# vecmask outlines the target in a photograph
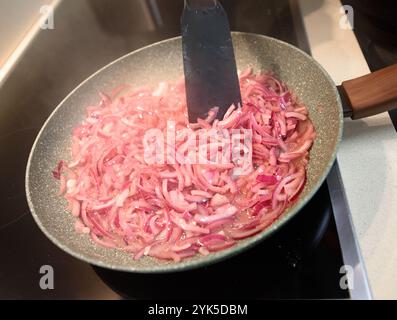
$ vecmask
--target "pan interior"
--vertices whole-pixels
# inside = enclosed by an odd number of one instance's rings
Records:
[[[106,249],[96,246],[87,236],[76,234],[74,230],[74,219],[65,209],[65,201],[58,194],[58,182],[51,176],[51,171],[60,159],[69,159],[70,151],[70,140],[72,129],[84,119],[86,105],[99,103],[98,91],[108,92],[122,83],[129,83],[134,86],[153,85],[161,81],[175,81],[183,74],[180,38],[170,39],[139,50],[123,57],[102,69],[85,81],[66,98],[55,110],[43,127],[33,147],[28,163],[26,177],[26,188],[29,205],[35,219],[42,230],[54,243],[75,257],[96,265],[113,269],[137,272],[156,272],[177,271],[199,266],[227,257],[253,245],[273,232],[302,208],[315,192],[324,180],[334,160],[337,146],[341,137],[342,125],[341,107],[338,95],[332,81],[326,73],[313,59],[298,49],[281,41],[260,35],[241,33],[232,33],[237,63],[239,71],[252,66],[256,72],[263,70],[272,70],[278,78],[285,82],[308,108],[317,133],[317,137],[311,152],[306,185],[298,202],[270,227],[258,235],[242,241],[235,247],[203,257],[199,256],[178,263],[161,261],[146,257],[137,261],[133,260],[130,255],[117,250]]]

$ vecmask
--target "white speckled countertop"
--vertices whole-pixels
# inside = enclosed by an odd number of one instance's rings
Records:
[[[374,299],[397,299],[397,248],[395,244],[397,237],[397,134],[387,113],[375,116],[360,120],[345,120],[344,136],[337,157],[349,207]],[[339,0],[299,0],[313,57],[322,64],[337,84],[345,80],[366,74],[369,69],[352,30],[340,28],[339,24],[342,14],[340,10],[341,4]]]

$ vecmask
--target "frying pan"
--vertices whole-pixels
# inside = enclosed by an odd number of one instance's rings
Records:
[[[91,76],[70,93],[56,108],[45,123],[34,143],[27,165],[26,178],[26,191],[28,203],[33,216],[41,230],[58,246],[71,255],[94,265],[122,271],[139,272],[163,272],[180,271],[209,264],[239,253],[263,240],[272,234],[299,212],[317,191],[325,179],[336,157],[336,152],[342,136],[343,120],[343,112],[340,95],[331,78],[321,66],[310,56],[293,46],[278,40],[261,35],[236,32],[232,34],[237,64],[239,71],[251,66],[257,72],[261,70],[272,70],[298,97],[308,108],[317,133],[317,137],[310,153],[310,159],[307,171],[307,182],[297,202],[269,227],[255,236],[241,241],[234,247],[205,256],[197,256],[178,263],[145,257],[137,261],[133,260],[129,254],[116,250],[99,247],[90,240],[88,236],[76,234],[74,230],[74,218],[65,209],[66,201],[58,195],[59,184],[50,173],[60,159],[68,159],[70,154],[71,130],[85,118],[85,106],[98,103],[98,91],[108,92],[121,83],[129,83],[136,86],[176,80],[183,74],[180,37],[163,41],[138,50],[124,56],[103,68]],[[348,81],[342,84],[341,95],[350,105],[349,113],[354,119],[385,110],[387,103],[396,98],[397,67],[390,69],[358,79]],[[378,89],[381,85],[383,92]]]

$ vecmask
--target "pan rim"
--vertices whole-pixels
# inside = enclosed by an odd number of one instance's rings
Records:
[[[255,33],[239,32],[232,32],[232,35],[248,36],[266,39],[288,47],[298,52],[303,55],[316,65],[322,72],[327,80],[333,84],[333,89],[339,111],[338,132],[336,139],[335,147],[329,160],[318,180],[304,197],[300,199],[298,204],[287,213],[278,218],[275,222],[258,234],[247,239],[244,243],[228,249],[209,255],[207,259],[187,260],[178,263],[162,264],[154,266],[137,268],[132,266],[126,266],[106,263],[100,260],[94,258],[88,257],[84,254],[80,253],[64,244],[59,240],[44,226],[36,212],[35,206],[31,197],[30,186],[30,175],[33,155],[44,131],[48,124],[55,114],[68,99],[86,83],[104,70],[129,56],[157,45],[164,43],[179,40],[181,36],[174,37],[157,42],[138,49],[126,54],[104,66],[88,77],[72,90],[56,107],[51,113],[43,124],[33,144],[29,155],[25,173],[25,192],[29,208],[36,223],[44,234],[58,247],[75,258],[96,266],[112,270],[145,274],[179,272],[197,268],[216,263],[236,255],[251,248],[267,238],[293,218],[310,200],[318,190],[325,180],[329,173],[335,161],[337,153],[343,133],[343,120],[342,105],[340,97],[334,82],[328,73],[314,58],[295,46],[278,39]]]

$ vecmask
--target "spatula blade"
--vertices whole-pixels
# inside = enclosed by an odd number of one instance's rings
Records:
[[[187,103],[190,122],[196,122],[197,118],[205,118],[210,108],[215,106],[219,107],[217,118],[221,119],[229,107],[233,104],[237,105],[241,102],[241,98],[236,64],[233,46],[228,19],[224,10],[218,1],[202,1],[185,1],[185,6],[181,21],[183,56]]]

